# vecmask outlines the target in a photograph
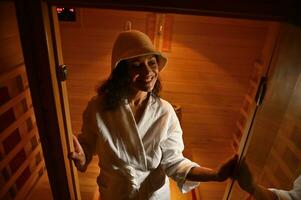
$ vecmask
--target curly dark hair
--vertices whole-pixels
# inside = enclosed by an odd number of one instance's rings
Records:
[[[98,95],[103,97],[103,105],[102,105],[105,110],[112,110],[116,108],[121,102],[129,97],[130,91],[131,82],[130,77],[127,61],[123,59],[116,67],[112,72],[108,79],[100,85],[97,89],[97,93]],[[150,94],[154,97],[155,97],[155,100],[159,100],[159,92],[161,91],[162,87],[162,86],[160,81],[158,77],[153,89]]]

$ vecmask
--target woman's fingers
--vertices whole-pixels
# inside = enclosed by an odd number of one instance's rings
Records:
[[[243,158],[239,167],[238,178],[238,182],[241,188],[246,191],[250,193],[253,191],[255,182],[254,184],[253,176],[247,162],[245,158]]]
[[[78,152],[82,150],[81,146],[76,136],[74,134],[73,136],[73,142],[75,151]]]
[[[233,175],[238,162],[238,155],[234,155],[224,163],[221,166],[218,171],[218,179],[219,181],[223,181],[230,177],[234,176]]]
[[[72,135],[73,138],[74,152],[70,152],[68,155],[68,158],[72,159],[75,163],[77,165],[84,166],[86,161],[85,153],[84,152],[81,145],[80,144],[76,136],[74,135]]]
[[[70,158],[74,160],[80,160],[80,157],[78,153],[74,152],[70,152],[68,156]]]

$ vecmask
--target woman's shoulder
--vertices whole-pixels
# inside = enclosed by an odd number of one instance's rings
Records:
[[[92,110],[96,111],[99,110],[101,103],[103,100],[103,98],[101,96],[97,95],[93,96],[92,96],[88,102],[86,108],[88,110]]]
[[[171,104],[171,103],[164,99],[160,97],[159,96],[159,101],[158,105],[159,103],[159,108],[164,110],[168,112],[171,112],[169,111],[173,110],[173,108]]]

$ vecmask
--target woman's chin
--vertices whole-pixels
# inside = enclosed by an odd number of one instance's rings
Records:
[[[147,84],[145,85],[141,85],[139,88],[140,91],[149,92],[151,92],[152,91],[154,87],[153,84]]]

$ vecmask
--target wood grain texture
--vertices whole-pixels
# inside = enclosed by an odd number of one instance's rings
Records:
[[[7,111],[11,110],[15,120],[10,123],[6,128],[1,131],[0,138],[0,147],[1,161],[0,165],[1,173],[0,183],[1,187],[0,194],[0,199],[24,199],[37,182],[44,171],[45,165],[40,144],[38,132],[35,121],[35,116],[33,110],[31,96],[26,73],[21,45],[14,4],[13,2],[0,2],[0,9],[1,16],[0,27],[0,88],[6,88],[8,94],[1,93],[1,100],[6,95],[6,101],[1,101],[0,110],[1,120]],[[17,159],[24,159],[23,162],[18,162]],[[20,152],[24,153],[22,158]]]
[[[281,33],[278,45],[272,59],[271,68],[268,75],[269,80],[266,95],[262,105],[259,108],[252,129],[252,138],[246,155],[257,182],[267,187],[271,187],[289,190],[292,188],[293,181],[301,174],[301,161],[300,157],[301,153],[300,149],[301,145],[301,120],[301,103],[300,95],[301,93],[301,65],[299,57],[299,53],[301,49],[300,27],[296,27],[292,25],[286,24],[281,27]],[[236,184],[233,195],[234,200],[239,199],[239,195],[245,194]]]

